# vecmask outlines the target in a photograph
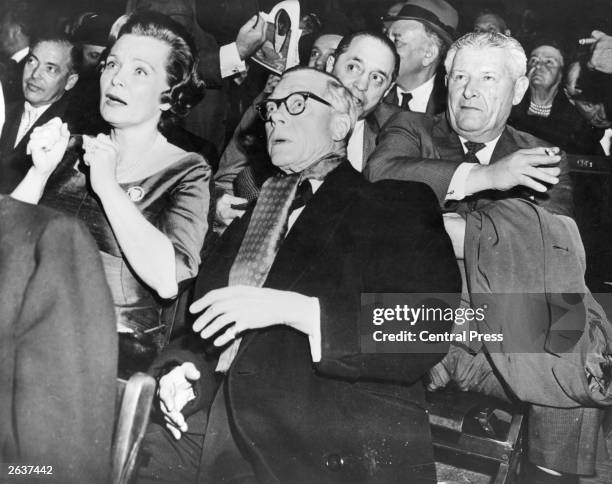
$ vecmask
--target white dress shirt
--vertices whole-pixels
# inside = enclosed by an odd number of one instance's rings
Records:
[[[14,53],[11,57],[14,61],[18,63],[22,60],[28,55],[29,51],[29,47],[26,47]]]
[[[430,98],[434,88],[435,76],[434,76],[427,81],[411,91],[405,91],[397,85],[396,86],[398,101],[398,105],[401,106],[402,96],[404,93],[408,93],[412,94],[412,98],[408,103],[409,108],[413,112],[425,113]]]
[[[449,185],[445,200],[461,200],[466,197],[466,183],[470,172],[475,165],[474,163],[468,163],[467,162],[459,165],[455,171]],[[475,155],[482,165],[488,165],[489,163],[495,147],[501,135],[485,144],[485,147],[478,151]],[[468,152],[465,146],[466,139],[460,136],[459,137],[464,154]]]
[[[241,59],[235,42],[220,47],[219,54],[220,70],[222,78],[228,77],[237,74],[246,70],[245,62]]]
[[[357,171],[362,172],[363,168],[364,129],[365,121],[362,119],[357,121],[347,144],[347,157],[350,163]]]
[[[52,104],[48,104],[43,106],[37,107],[32,106],[28,101],[24,101],[24,110],[22,114],[19,127],[15,141],[14,147],[16,146],[39,118]]]
[[[604,131],[604,134],[600,141],[600,144],[602,147],[606,156],[610,156],[611,150],[612,132],[612,128],[609,128]]]

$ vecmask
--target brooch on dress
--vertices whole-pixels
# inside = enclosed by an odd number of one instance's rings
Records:
[[[127,194],[128,196],[132,202],[137,202],[143,199],[145,194],[145,192],[143,188],[139,186],[134,186],[129,188],[128,187]]]

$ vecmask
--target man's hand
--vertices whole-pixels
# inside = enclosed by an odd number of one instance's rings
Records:
[[[27,152],[31,154],[34,168],[43,175],[48,175],[53,172],[63,157],[69,141],[70,133],[66,124],[59,117],[55,117],[42,126],[34,128],[30,137],[27,147]]]
[[[159,381],[158,394],[160,401],[160,407],[165,419],[167,428],[178,441],[181,437],[182,433],[188,430],[185,419],[181,412],[184,407],[187,403],[195,398],[192,382],[200,379],[200,374],[193,364],[188,362],[178,366],[165,375]]]
[[[477,165],[471,170],[466,183],[466,195],[471,195],[485,190],[492,189],[505,191],[520,185],[530,188],[538,192],[545,192],[548,188],[542,183],[555,184],[559,181],[558,176],[562,170],[557,166],[551,166],[559,163],[561,159],[558,148],[535,147],[537,148],[521,149],[489,165]]]
[[[264,43],[266,32],[265,33],[266,22],[257,14],[247,21],[240,29],[236,38],[236,46],[240,57],[243,61],[256,51]]]
[[[320,323],[317,317],[319,311],[318,300],[295,292],[246,286],[231,286],[211,291],[190,306],[190,312],[195,314],[204,311],[198,318],[193,326],[193,330],[201,333],[201,337],[205,339],[210,338],[225,328],[224,332],[213,341],[216,346],[222,346],[229,342],[244,331],[278,325],[288,325],[310,336],[315,329],[313,325]]]
[[[245,213],[245,209],[240,209],[232,208],[232,205],[243,205],[247,203],[247,199],[230,195],[226,193],[221,196],[216,202],[215,215],[215,221],[226,228],[236,217],[240,217]]]
[[[612,74],[612,36],[609,36],[602,32],[596,30],[591,33],[591,38],[595,40],[591,58],[589,62],[589,66],[598,71],[608,74]]]
[[[464,259],[464,243],[466,227],[466,222],[461,215],[454,213],[444,213],[443,216],[444,227],[451,240],[456,258],[459,259]]]

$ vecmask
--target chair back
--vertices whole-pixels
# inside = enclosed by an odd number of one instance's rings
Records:
[[[151,408],[156,385],[154,378],[146,374],[138,372],[132,375],[129,380],[117,379],[117,411],[112,452],[112,484],[127,484],[135,467],[137,455],[148,425]]]

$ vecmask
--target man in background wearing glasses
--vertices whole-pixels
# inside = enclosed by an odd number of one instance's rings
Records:
[[[196,284],[195,301],[189,309],[195,316],[194,333],[161,356],[155,367],[160,369],[159,402],[168,432],[158,425],[152,425],[142,447],[146,464],[140,471],[141,482],[216,482],[436,482],[427,415],[418,404],[424,399],[420,377],[442,356],[438,354],[364,353],[360,345],[360,302],[362,293],[458,292],[460,281],[450,241],[444,230],[436,198],[427,185],[411,182],[386,181],[369,185],[346,159],[346,142],[357,117],[354,98],[335,76],[300,67],[286,72],[269,98],[257,108],[266,122],[267,146],[272,162],[286,175],[270,178],[264,183],[256,206],[228,228],[216,249],[202,267]],[[425,322],[428,331],[447,333],[447,322]]]

